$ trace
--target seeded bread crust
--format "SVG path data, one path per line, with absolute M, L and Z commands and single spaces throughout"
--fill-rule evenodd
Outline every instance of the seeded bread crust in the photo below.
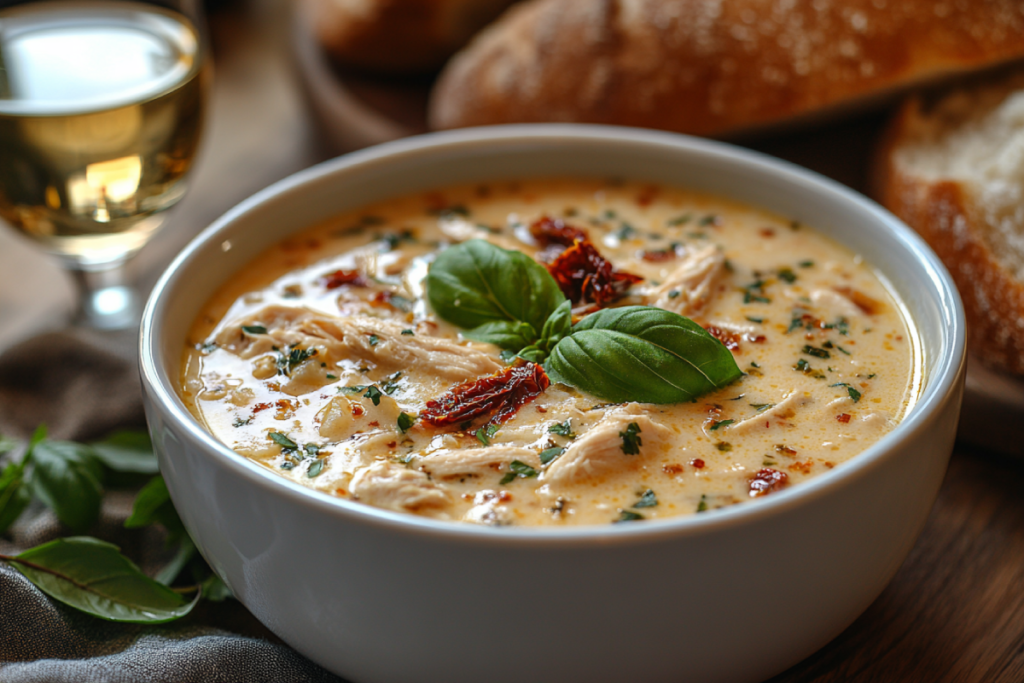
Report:
M 1024 3 L 1019 0 L 531 0 L 514 7 L 449 62 L 433 92 L 430 114 L 432 128 L 449 128 L 500 123 L 554 121 L 605 123 L 655 128 L 717 137 L 823 116 L 883 98 L 912 85 L 982 68 L 1024 56 Z
M 428 73 L 440 68 L 448 57 L 466 44 L 475 32 L 498 16 L 514 0 L 303 0 L 314 33 L 325 50 L 340 64 L 372 72 L 396 74 Z
M 1001 207 L 993 199 L 994 183 L 1024 189 L 1024 179 L 1013 177 L 1024 165 L 1005 164 L 1013 169 L 1003 178 L 986 172 L 966 173 L 962 163 L 951 172 L 934 160 L 950 159 L 955 145 L 964 145 L 964 133 L 985 133 L 981 103 L 976 116 L 954 117 L 917 96 L 905 102 L 895 117 L 882 142 L 873 179 L 874 193 L 882 204 L 922 235 L 948 268 L 960 292 L 967 314 L 969 348 L 978 359 L 992 368 L 1024 375 L 1024 267 L 1024 249 L 1024 203 Z M 1024 72 L 1013 75 L 1006 92 L 1024 94 Z M 1024 145 L 1024 126 L 1014 140 L 1005 139 L 1006 145 Z M 994 145 L 1004 139 L 1006 131 L 992 131 Z M 960 91 L 951 96 L 970 97 L 972 92 Z M 1013 150 L 1006 150 L 1010 159 L 1014 157 Z

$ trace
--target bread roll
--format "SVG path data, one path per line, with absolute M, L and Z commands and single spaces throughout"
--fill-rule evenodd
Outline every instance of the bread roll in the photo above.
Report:
M 1024 56 L 1024 3 L 1020 0 L 532 0 L 516 7 L 482 33 L 445 68 L 433 94 L 429 120 L 435 129 L 512 122 L 566 121 L 621 124 L 714 136 L 726 135 L 850 107 L 919 82 Z
M 371 71 L 391 73 L 423 73 L 437 70 L 449 56 L 465 44 L 475 32 L 492 20 L 513 0 L 305 0 L 311 26 L 322 45 L 339 63 Z
M 960 89 L 940 99 L 912 98 L 899 111 L 882 145 L 875 182 L 877 195 L 884 205 L 919 232 L 930 244 L 949 269 L 961 293 L 968 317 L 970 350 L 986 365 L 1016 373 L 1024 373 L 1024 72 L 1019 69 L 998 80 Z

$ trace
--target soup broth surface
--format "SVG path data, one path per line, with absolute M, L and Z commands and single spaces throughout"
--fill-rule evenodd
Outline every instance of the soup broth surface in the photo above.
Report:
M 275 245 L 230 279 L 208 302 L 191 331 L 182 366 L 181 396 L 198 419 L 228 447 L 296 483 L 371 505 L 439 519 L 494 525 L 592 525 L 696 514 L 769 495 L 839 466 L 889 432 L 912 406 L 921 385 L 920 353 L 900 304 L 861 258 L 805 225 L 718 197 L 647 184 L 577 180 L 544 180 L 455 187 L 394 199 L 347 213 Z M 511 361 L 497 346 L 469 341 L 430 311 L 424 291 L 427 271 L 441 249 L 477 238 L 549 263 L 562 247 L 537 245 L 529 227 L 546 216 L 582 230 L 614 268 L 643 278 L 610 305 L 652 305 L 688 316 L 727 345 L 744 375 L 733 384 L 688 403 L 611 403 L 555 382 L 510 419 L 487 429 L 487 418 L 438 428 L 416 418 L 426 405 L 457 386 L 502 371 Z M 578 306 L 574 321 L 592 312 L 595 306 Z

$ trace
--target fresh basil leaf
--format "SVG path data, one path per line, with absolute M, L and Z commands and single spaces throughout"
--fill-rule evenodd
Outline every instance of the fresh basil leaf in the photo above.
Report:
M 31 500 L 31 494 L 30 489 L 25 479 L 25 465 L 23 461 L 19 463 L 9 463 L 0 475 L 0 533 L 4 532 L 20 516 Z
M 203 581 L 201 585 L 202 593 L 203 598 L 213 602 L 221 602 L 226 599 L 234 597 L 231 590 L 217 575 L 211 574 L 208 578 Z
M 548 359 L 545 368 L 552 380 L 573 386 L 602 399 L 617 402 L 677 403 L 687 401 L 730 384 L 743 375 L 728 349 L 693 321 L 677 314 L 656 307 L 630 306 L 613 309 L 605 309 L 586 317 L 574 327 L 571 336 L 564 338 L 556 345 Z
M 572 317 L 571 302 L 567 300 L 558 306 L 545 322 L 542 330 L 539 344 L 544 350 L 549 351 L 563 338 L 570 335 L 572 331 Z
M 534 363 L 542 363 L 547 357 L 548 353 L 536 345 L 530 345 L 520 350 L 517 355 L 521 358 Z
M 464 337 L 476 341 L 494 344 L 504 349 L 516 351 L 531 344 L 537 338 L 537 334 L 533 327 L 527 323 L 516 321 L 501 321 L 484 324 L 462 333 Z
M 483 240 L 475 239 L 452 246 L 441 252 L 432 264 L 426 280 L 428 301 L 439 317 L 459 327 L 471 330 L 491 322 L 524 322 L 538 332 L 565 298 L 554 279 L 543 266 L 522 252 L 503 249 Z
M 70 537 L 56 540 L 28 550 L 16 556 L 12 564 L 35 585 L 51 597 L 72 607 L 109 621 L 137 623 L 162 623 L 185 616 L 199 600 L 199 591 L 191 602 L 143 574 L 136 565 L 121 554 L 116 546 L 90 537 Z
M 196 547 L 190 536 L 186 535 L 182 537 L 178 550 L 174 557 L 154 576 L 154 580 L 163 585 L 168 586 L 172 584 L 191 559 L 196 555 L 197 551 Z
M 114 432 L 102 441 L 95 442 L 90 444 L 96 456 L 107 466 L 116 471 L 145 474 L 156 474 L 159 470 L 157 461 L 149 435 L 143 431 L 126 431 Z
M 88 529 L 98 519 L 103 492 L 102 483 L 102 465 L 88 446 L 71 442 L 43 440 L 37 443 L 28 451 L 33 463 L 32 489 L 35 496 L 54 511 L 59 520 L 74 531 L 80 533 Z
M 125 528 L 137 528 L 146 526 L 156 523 L 163 525 L 168 532 L 171 543 L 179 538 L 187 537 L 184 526 L 173 505 L 165 481 L 160 475 L 150 480 L 139 492 L 134 501 L 131 514 L 124 523 Z

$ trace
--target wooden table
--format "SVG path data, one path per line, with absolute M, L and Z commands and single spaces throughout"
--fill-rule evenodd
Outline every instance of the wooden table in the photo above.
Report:
M 951 682 L 1022 683 L 1024 674 L 1024 462 L 958 444 L 938 500 L 919 541 L 890 586 L 854 624 L 821 651 L 773 679 L 771 683 L 824 682 Z M 204 151 L 199 161 L 192 190 L 173 215 L 169 225 L 132 265 L 143 288 L 150 288 L 161 270 L 189 239 L 230 206 L 269 183 L 331 155 L 304 110 L 300 93 L 291 72 L 287 43 L 287 1 L 251 0 L 248 4 L 229 3 L 212 17 L 217 57 L 216 92 Z M 0 231 L 0 283 L 19 282 L 20 288 L 0 287 L 0 347 L 61 322 L 70 306 L 70 289 L 55 265 L 4 231 Z M 815 154 L 815 140 L 795 137 L 779 143 L 760 143 L 763 150 L 796 158 Z M 863 168 L 844 166 L 831 169 L 833 176 L 855 185 Z M 849 144 L 860 144 L 855 124 Z

